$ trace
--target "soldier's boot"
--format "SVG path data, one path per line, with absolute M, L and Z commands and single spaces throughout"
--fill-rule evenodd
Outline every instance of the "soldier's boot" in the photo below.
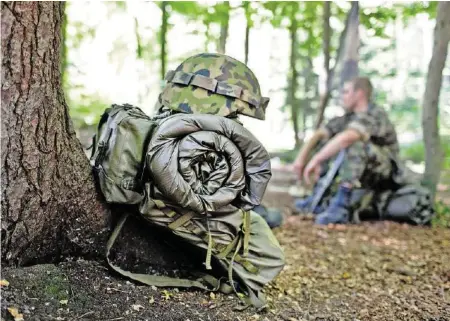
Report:
M 296 199 L 294 202 L 294 208 L 297 213 L 302 214 L 309 214 L 311 209 L 312 201 L 313 203 L 314 196 L 318 189 L 317 185 L 316 185 L 313 190 L 312 194 L 309 196 L 305 198 Z M 314 211 L 313 210 L 312 214 L 318 214 L 324 211 L 325 209 L 319 205 L 318 205 Z
M 253 208 L 253 211 L 260 215 L 267 223 L 271 229 L 279 226 L 283 223 L 283 216 L 280 210 L 279 210 L 275 208 L 267 208 L 262 205 L 258 205 Z
M 360 201 L 354 197 L 358 198 L 362 197 L 362 193 L 352 194 L 353 189 L 345 186 L 340 185 L 335 196 L 331 199 L 330 204 L 327 209 L 323 212 L 317 215 L 315 223 L 319 225 L 336 224 L 347 224 L 349 221 L 353 203 Z

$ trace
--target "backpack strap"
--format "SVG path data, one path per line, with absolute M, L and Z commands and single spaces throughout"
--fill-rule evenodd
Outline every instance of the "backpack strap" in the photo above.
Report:
M 228 269 L 228 275 L 229 287 L 245 305 L 241 310 L 253 305 L 258 309 L 262 309 L 266 306 L 264 297 L 262 293 L 254 293 L 249 287 L 245 285 L 247 296 L 239 293 L 235 286 L 233 278 L 233 271 L 234 261 L 243 266 L 245 270 L 253 274 L 258 274 L 260 270 L 247 259 L 250 237 L 251 216 L 249 211 L 241 210 L 243 215 L 243 221 L 240 233 L 227 245 L 214 242 L 210 232 L 199 229 L 191 219 L 195 216 L 195 212 L 189 212 L 181 216 L 171 223 L 168 227 L 173 230 L 177 229 L 182 226 L 201 238 L 204 242 L 208 244 L 206 261 L 205 262 L 206 268 L 210 267 L 211 256 L 214 255 L 217 259 L 227 261 Z M 174 211 L 165 211 L 161 211 L 170 217 L 174 217 Z M 241 248 L 243 253 L 240 255 Z

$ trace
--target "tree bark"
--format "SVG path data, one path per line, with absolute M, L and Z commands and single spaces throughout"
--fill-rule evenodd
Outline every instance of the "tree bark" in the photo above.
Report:
M 330 55 L 331 29 L 330 25 L 331 9 L 331 1 L 324 1 L 323 27 L 323 45 L 324 65 L 324 69 L 326 73 L 326 85 L 324 94 L 321 98 L 318 110 L 316 123 L 314 128 L 318 129 L 322 123 L 325 109 L 329 99 L 330 93 L 330 82 L 331 78 L 330 71 Z
M 61 77 L 64 90 L 67 90 L 66 85 L 67 87 L 67 69 L 68 65 L 67 58 L 67 47 L 66 43 L 67 39 L 67 22 L 68 20 L 66 10 L 67 12 L 67 4 L 68 6 L 67 2 L 64 7 L 63 18 L 62 17 L 61 39 Z
M 143 57 L 143 52 L 142 39 L 139 30 L 139 23 L 137 18 L 135 16 L 134 19 L 134 29 L 136 41 L 136 58 L 138 59 L 142 59 Z
M 291 73 L 289 91 L 289 98 L 291 110 L 291 118 L 293 126 L 295 143 L 295 147 L 297 148 L 300 146 L 299 133 L 299 123 L 298 106 L 297 102 L 296 95 L 298 84 L 297 82 L 298 72 L 296 64 L 297 62 L 297 52 L 298 48 L 297 41 L 297 33 L 298 27 L 294 12 L 291 18 L 291 24 L 289 29 L 291 42 L 290 63 L 290 67 Z
M 225 7 L 225 12 L 224 10 L 225 17 L 221 23 L 220 30 L 220 35 L 218 48 L 218 52 L 222 54 L 224 54 L 226 50 L 226 44 L 228 36 L 229 22 L 229 17 L 230 5 L 229 1 L 225 1 L 224 3 Z
M 436 191 L 436 187 L 439 180 L 442 161 L 442 151 L 439 132 L 438 116 L 439 112 L 439 98 L 442 81 L 442 73 L 446 60 L 450 38 L 450 2 L 439 2 L 437 9 L 437 13 L 436 24 L 434 32 L 434 40 L 432 56 L 429 65 L 425 91 L 423 101 L 422 124 L 423 134 L 425 149 L 425 165 L 424 182 L 430 189 L 434 197 Z
M 2 264 L 26 264 L 57 260 L 60 255 L 95 253 L 103 248 L 97 245 L 98 239 L 103 238 L 109 218 L 108 211 L 96 190 L 89 163 L 75 134 L 63 93 L 61 79 L 61 28 L 65 2 L 1 2 L 2 78 L 1 112 L 2 124 L 1 132 L 2 156 L 1 190 L 2 226 Z
M 243 5 L 245 13 L 246 21 L 245 40 L 244 48 L 245 52 L 245 56 L 244 61 L 246 65 L 248 63 L 249 49 L 249 35 L 251 27 L 251 23 L 250 10 L 249 5 L 250 7 L 250 2 L 248 1 L 244 1 Z
M 162 17 L 162 21 L 160 37 L 161 53 L 160 52 L 161 66 L 161 77 L 162 81 L 165 77 L 166 73 L 166 61 L 167 57 L 166 48 L 166 41 L 168 25 L 168 15 L 167 8 L 168 4 L 167 1 L 162 1 L 161 4 Z
M 346 81 L 347 81 L 358 75 L 359 47 L 360 43 L 359 32 L 359 5 L 358 1 L 352 1 L 352 4 L 349 15 L 349 23 L 348 30 L 346 36 L 343 67 L 341 73 L 341 88 Z
M 320 100 L 315 127 L 317 129 L 321 126 L 324 116 L 324 112 L 328 103 L 332 91 L 337 67 L 341 59 L 346 45 L 346 41 L 351 19 L 352 10 L 350 10 L 347 16 L 344 29 L 341 34 L 339 39 L 339 43 L 334 63 L 333 68 L 329 69 L 328 68 L 329 72 L 327 76 L 326 89 Z M 326 25 L 324 20 L 324 28 L 329 27 L 329 21 Z M 325 49 L 325 38 L 324 40 L 324 51 Z M 327 64 L 325 61 L 325 66 Z M 331 34 L 331 28 L 330 31 Z
M 306 124 L 308 113 L 311 109 L 311 103 L 312 99 L 310 98 L 314 96 L 315 87 L 314 89 L 315 82 L 314 77 L 313 62 L 311 57 L 313 56 L 309 48 L 307 57 L 304 57 L 305 63 L 304 71 L 305 83 L 304 82 L 305 88 L 305 98 L 301 105 L 305 107 L 302 108 L 302 129 L 303 133 L 302 138 L 304 141 L 306 134 Z

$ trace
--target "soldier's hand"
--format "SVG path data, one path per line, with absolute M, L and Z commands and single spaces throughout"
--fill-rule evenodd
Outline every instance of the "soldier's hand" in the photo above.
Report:
M 304 170 L 303 177 L 306 183 L 306 184 L 310 185 L 318 180 L 320 175 L 320 164 L 313 160 L 311 160 L 307 165 L 305 169 Z M 311 181 L 311 175 L 313 175 L 313 181 Z
M 293 171 L 297 174 L 300 181 L 302 180 L 303 172 L 305 167 L 305 163 L 301 160 L 296 160 L 293 164 Z

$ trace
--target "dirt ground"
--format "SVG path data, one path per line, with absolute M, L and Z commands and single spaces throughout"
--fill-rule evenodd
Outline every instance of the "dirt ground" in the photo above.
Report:
M 14 320 L 15 309 L 27 320 L 191 320 L 285 320 L 289 321 L 302 320 L 450 320 L 450 229 L 416 227 L 389 222 L 366 222 L 361 225 L 337 226 L 322 228 L 314 227 L 311 220 L 296 217 L 274 231 L 285 251 L 288 264 L 276 280 L 267 286 L 265 290 L 270 307 L 267 311 L 259 312 L 252 309 L 237 312 L 238 301 L 234 296 L 176 289 L 165 289 L 138 285 L 110 273 L 103 263 L 69 259 L 57 265 L 40 265 L 18 269 L 4 268 L 1 278 L 9 282 L 9 286 L 2 286 L 1 308 L 2 320 Z M 284 190 L 275 188 L 282 183 L 275 177 L 265 199 L 266 204 L 283 208 L 285 214 L 289 216 L 292 199 Z M 16 314 L 16 321 L 21 319 Z

